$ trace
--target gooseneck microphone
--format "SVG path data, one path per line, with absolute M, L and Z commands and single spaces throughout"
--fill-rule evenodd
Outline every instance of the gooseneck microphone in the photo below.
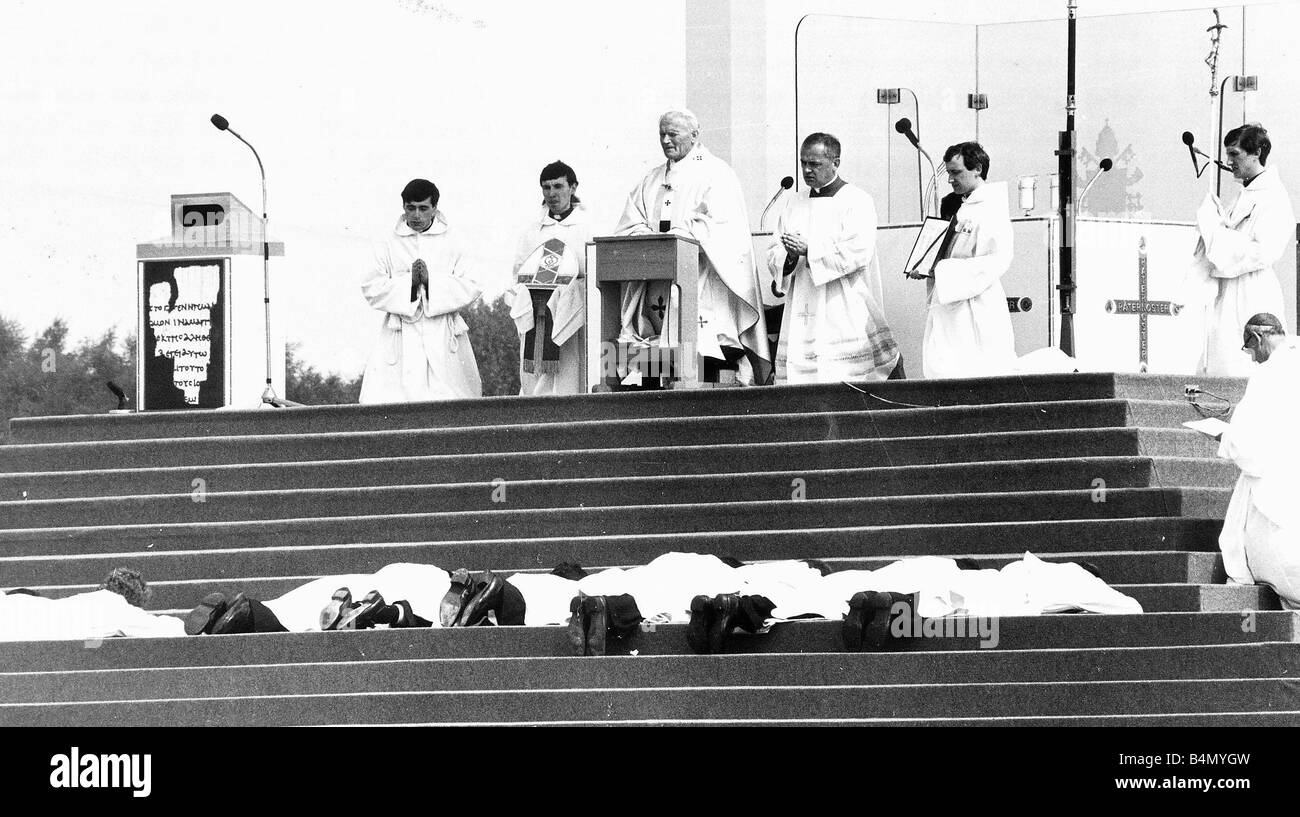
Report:
M 229 126 L 228 120 L 219 114 L 214 114 L 209 120 L 219 130 L 228 132 L 249 147 L 256 159 L 261 177 L 262 195 L 263 256 L 264 266 L 264 294 L 266 345 L 266 380 L 265 389 L 262 395 L 262 401 L 276 407 L 281 407 L 300 404 L 277 397 L 272 382 L 272 348 L 269 258 L 269 236 L 267 232 L 267 195 L 266 176 L 260 156 L 252 145 Z
M 765 220 L 770 210 L 782 193 L 792 188 L 794 184 L 794 178 L 791 176 L 786 176 L 781 180 L 779 188 L 763 211 L 760 219 L 759 232 L 765 232 Z
M 1113 160 L 1107 156 L 1099 161 L 1099 169 L 1088 182 L 1079 196 L 1076 202 L 1076 207 L 1080 206 L 1093 184 L 1099 179 L 1102 174 L 1110 171 L 1113 166 Z
M 1182 136 L 1182 141 L 1187 147 L 1194 166 L 1196 177 L 1200 178 L 1210 163 L 1215 164 L 1221 172 L 1231 172 L 1232 168 L 1217 159 L 1209 156 L 1194 146 L 1194 135 L 1189 131 L 1183 131 Z M 1197 160 L 1197 155 L 1207 160 L 1203 166 Z
M 919 139 L 913 130 L 911 120 L 905 117 L 897 121 L 894 127 L 897 132 L 907 137 L 909 141 L 931 165 L 932 171 L 932 176 L 922 195 L 921 214 L 923 220 L 929 213 L 933 192 L 937 198 L 936 180 L 940 171 L 930 156 L 921 145 Z
M 913 131 L 911 120 L 905 117 L 899 120 L 895 124 L 895 130 L 899 133 L 905 135 L 914 147 L 921 151 L 919 139 Z

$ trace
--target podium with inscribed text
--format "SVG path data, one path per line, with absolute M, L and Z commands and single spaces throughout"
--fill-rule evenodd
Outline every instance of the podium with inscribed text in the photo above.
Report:
M 599 376 L 595 381 L 597 391 L 624 389 L 619 372 L 639 368 L 644 378 L 661 378 L 672 388 L 699 388 L 702 384 L 703 363 L 698 352 L 700 247 L 695 240 L 671 234 L 649 234 L 623 237 L 595 237 L 595 274 L 588 279 L 596 286 L 600 317 L 598 341 Z M 619 340 L 622 331 L 621 298 L 623 284 L 638 281 L 666 281 L 672 283 L 670 302 L 662 305 L 662 334 L 648 347 L 639 347 Z
M 172 235 L 152 242 L 137 244 L 137 337 L 136 408 L 142 411 L 261 407 L 270 348 L 273 389 L 284 395 L 285 345 L 282 323 L 273 324 L 269 345 L 265 316 L 265 284 L 262 273 L 263 225 L 261 218 L 229 192 L 171 195 Z M 271 240 L 266 249 L 271 257 L 284 256 L 284 243 Z

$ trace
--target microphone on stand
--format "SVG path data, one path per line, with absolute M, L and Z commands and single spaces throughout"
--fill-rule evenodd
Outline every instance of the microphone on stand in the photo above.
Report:
M 929 213 L 930 192 L 937 192 L 936 181 L 939 171 L 933 160 L 921 145 L 919 139 L 912 129 L 912 121 L 905 117 L 895 122 L 895 130 L 906 137 L 909 141 L 932 166 L 932 176 L 923 194 L 921 205 L 923 220 Z
M 918 138 L 912 129 L 912 124 L 910 119 L 904 117 L 895 123 L 895 130 L 899 133 L 905 135 L 914 147 L 919 150 L 922 150 L 920 143 Z
M 1210 163 L 1216 164 L 1221 172 L 1231 172 L 1232 168 L 1219 160 L 1209 156 L 1194 146 L 1194 135 L 1189 131 L 1184 131 L 1181 138 L 1183 142 L 1188 148 L 1193 163 L 1197 178 L 1200 178 Z M 1200 165 L 1196 158 L 1199 155 L 1207 160 L 1205 165 Z
M 779 189 L 774 195 L 765 208 L 760 218 L 760 223 L 759 232 L 765 232 L 765 220 L 770 210 L 780 196 L 783 192 L 792 188 L 794 184 L 794 178 L 791 176 L 786 176 L 781 180 Z
M 277 407 L 296 406 L 301 404 L 277 397 L 272 382 L 272 349 L 270 283 L 269 266 L 269 235 L 267 231 L 267 197 L 266 176 L 260 156 L 252 145 L 229 126 L 228 120 L 219 114 L 215 114 L 210 117 L 211 123 L 219 130 L 231 133 L 236 138 L 250 148 L 258 164 L 261 176 L 262 192 L 263 259 L 264 263 L 264 297 L 266 344 L 266 382 L 261 402 Z
M 1076 208 L 1080 206 L 1093 184 L 1099 179 L 1102 174 L 1110 171 L 1113 166 L 1113 160 L 1108 157 L 1101 159 L 1099 165 L 1099 169 L 1088 182 L 1076 201 Z

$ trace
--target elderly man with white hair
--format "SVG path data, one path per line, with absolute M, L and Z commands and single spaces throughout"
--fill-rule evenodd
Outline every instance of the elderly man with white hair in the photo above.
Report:
M 702 248 L 699 293 L 698 353 L 704 356 L 704 379 L 745 384 L 765 384 L 771 373 L 771 360 L 757 274 L 743 192 L 734 171 L 699 142 L 699 121 L 687 110 L 665 112 L 659 121 L 660 146 L 667 161 L 651 170 L 630 194 L 614 234 L 622 236 L 669 233 L 697 240 Z M 621 341 L 652 343 L 660 337 L 664 323 L 671 318 L 668 282 L 631 282 L 623 292 Z

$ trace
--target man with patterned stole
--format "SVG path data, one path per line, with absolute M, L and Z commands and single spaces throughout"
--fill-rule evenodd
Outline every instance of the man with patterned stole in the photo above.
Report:
M 827 133 L 814 133 L 804 139 L 799 156 L 806 189 L 790 200 L 779 219 L 775 239 L 767 252 L 766 264 L 775 282 L 787 281 L 786 331 L 781 334 L 776 357 L 776 383 L 810 383 L 849 380 L 880 380 L 902 376 L 901 357 L 883 313 L 879 264 L 876 252 L 877 215 L 871 195 L 838 177 L 842 146 L 837 138 Z
M 576 194 L 578 183 L 575 171 L 559 159 L 543 167 L 540 176 L 543 204 L 539 219 L 532 221 L 521 235 L 513 264 L 516 283 L 506 295 L 521 339 L 520 395 L 578 394 L 583 391 L 584 374 L 581 370 L 581 355 L 585 338 L 586 302 L 586 245 L 594 238 L 589 214 Z
M 748 385 L 769 383 L 772 370 L 759 283 L 742 189 L 734 171 L 699 142 L 699 120 L 687 110 L 667 111 L 659 120 L 660 146 L 667 161 L 651 170 L 630 194 L 614 234 L 621 236 L 667 233 L 693 239 L 700 244 L 699 308 L 700 318 L 696 352 L 704 357 L 704 380 Z M 664 322 L 674 320 L 668 281 L 627 283 L 622 295 L 620 342 L 652 345 L 661 342 Z

